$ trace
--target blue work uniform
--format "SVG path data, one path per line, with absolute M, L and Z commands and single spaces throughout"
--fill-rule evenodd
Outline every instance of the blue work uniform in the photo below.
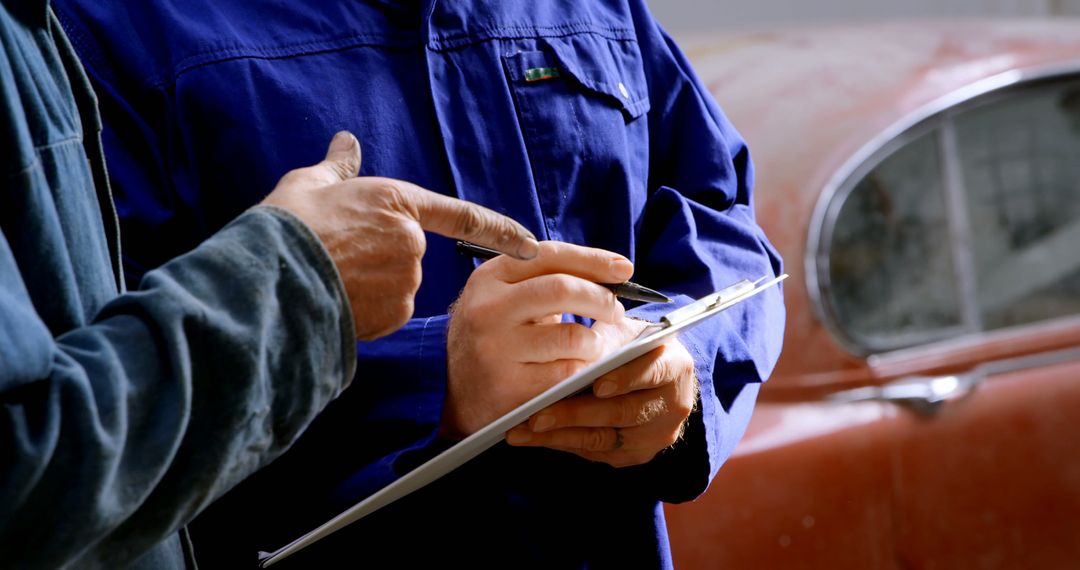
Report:
M 265 207 L 252 208 L 190 252 L 145 275 L 137 289 L 123 294 L 116 220 L 101 152 L 100 123 L 90 85 L 45 0 L 2 0 L 0 8 L 0 567 L 21 569 L 92 568 L 181 569 L 191 560 L 177 531 L 209 503 L 283 451 L 355 374 L 354 332 L 349 302 L 330 258 L 312 232 L 288 212 Z
M 135 275 L 201 239 L 253 203 L 287 170 L 319 160 L 316 144 L 342 128 L 356 133 L 363 145 L 362 174 L 404 179 L 441 193 L 477 202 L 518 220 L 540 237 L 618 251 L 636 263 L 635 282 L 662 290 L 682 303 L 740 280 L 779 273 L 782 263 L 753 218 L 751 157 L 744 143 L 641 1 L 287 1 L 264 2 L 59 0 L 57 11 L 102 98 L 106 145 L 125 236 L 126 269 Z M 682 440 L 644 466 L 616 469 L 560 452 L 499 446 L 426 489 L 308 549 L 294 560 L 296 567 L 387 561 L 399 566 L 670 567 L 661 501 L 686 501 L 702 493 L 745 429 L 759 388 L 779 356 L 784 320 L 781 293 L 777 288 L 680 337 L 695 359 L 701 397 Z M 233 551 L 248 565 L 257 550 L 272 550 L 396 479 L 447 445 L 437 434 L 446 392 L 448 310 L 475 266 L 442 237 L 430 236 L 414 318 L 394 336 L 357 346 L 361 376 L 286 456 L 217 505 L 195 527 L 196 549 L 210 560 Z M 652 320 L 671 306 L 640 306 L 628 312 Z

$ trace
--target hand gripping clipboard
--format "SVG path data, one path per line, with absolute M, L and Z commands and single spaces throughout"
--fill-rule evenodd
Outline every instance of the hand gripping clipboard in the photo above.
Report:
M 647 327 L 638 337 L 598 362 L 592 364 L 501 417 L 438 455 L 389 485 L 343 512 L 310 532 L 272 553 L 259 552 L 259 568 L 266 568 L 356 521 L 437 480 L 503 440 L 507 431 L 526 421 L 534 414 L 551 405 L 588 387 L 599 377 L 651 351 L 673 334 L 693 326 L 783 281 L 788 275 L 784 274 L 770 280 L 766 276 L 755 281 L 744 280 L 669 313 L 658 322 Z

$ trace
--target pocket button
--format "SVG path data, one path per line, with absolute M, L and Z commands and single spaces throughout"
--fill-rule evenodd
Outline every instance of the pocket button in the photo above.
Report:
M 619 91 L 625 100 L 629 98 L 629 93 L 625 85 L 621 82 L 619 82 L 618 86 Z

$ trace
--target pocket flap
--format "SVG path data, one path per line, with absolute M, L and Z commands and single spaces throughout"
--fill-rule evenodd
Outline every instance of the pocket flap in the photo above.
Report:
M 600 96 L 623 112 L 627 123 L 649 111 L 650 106 L 647 86 L 640 53 L 636 42 L 625 40 L 612 40 L 591 34 L 581 34 L 563 38 L 545 38 L 541 40 L 548 49 L 543 52 L 523 52 L 508 58 L 513 80 L 527 83 L 563 77 Z

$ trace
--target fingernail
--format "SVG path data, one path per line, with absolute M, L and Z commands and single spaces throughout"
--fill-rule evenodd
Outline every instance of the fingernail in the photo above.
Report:
M 625 275 L 627 278 L 633 274 L 633 265 L 629 260 L 622 258 L 617 258 L 612 260 L 610 265 L 612 273 L 619 275 Z
M 598 385 L 595 394 L 599 397 L 604 397 L 609 396 L 615 392 L 616 388 L 615 383 L 610 381 L 605 381 Z
M 516 429 L 518 430 L 513 430 L 507 433 L 507 442 L 511 444 L 522 444 L 527 443 L 532 440 L 532 433 L 526 429 Z
M 555 426 L 555 418 L 550 415 L 539 415 L 535 421 L 532 430 L 538 432 L 543 432 Z
M 539 253 L 539 245 L 535 238 L 530 235 L 530 237 L 522 241 L 516 252 L 517 257 L 524 260 L 530 260 L 536 257 Z
M 331 142 L 329 149 L 330 152 L 340 152 L 352 150 L 356 142 L 356 138 L 348 131 L 343 130 L 335 134 Z

